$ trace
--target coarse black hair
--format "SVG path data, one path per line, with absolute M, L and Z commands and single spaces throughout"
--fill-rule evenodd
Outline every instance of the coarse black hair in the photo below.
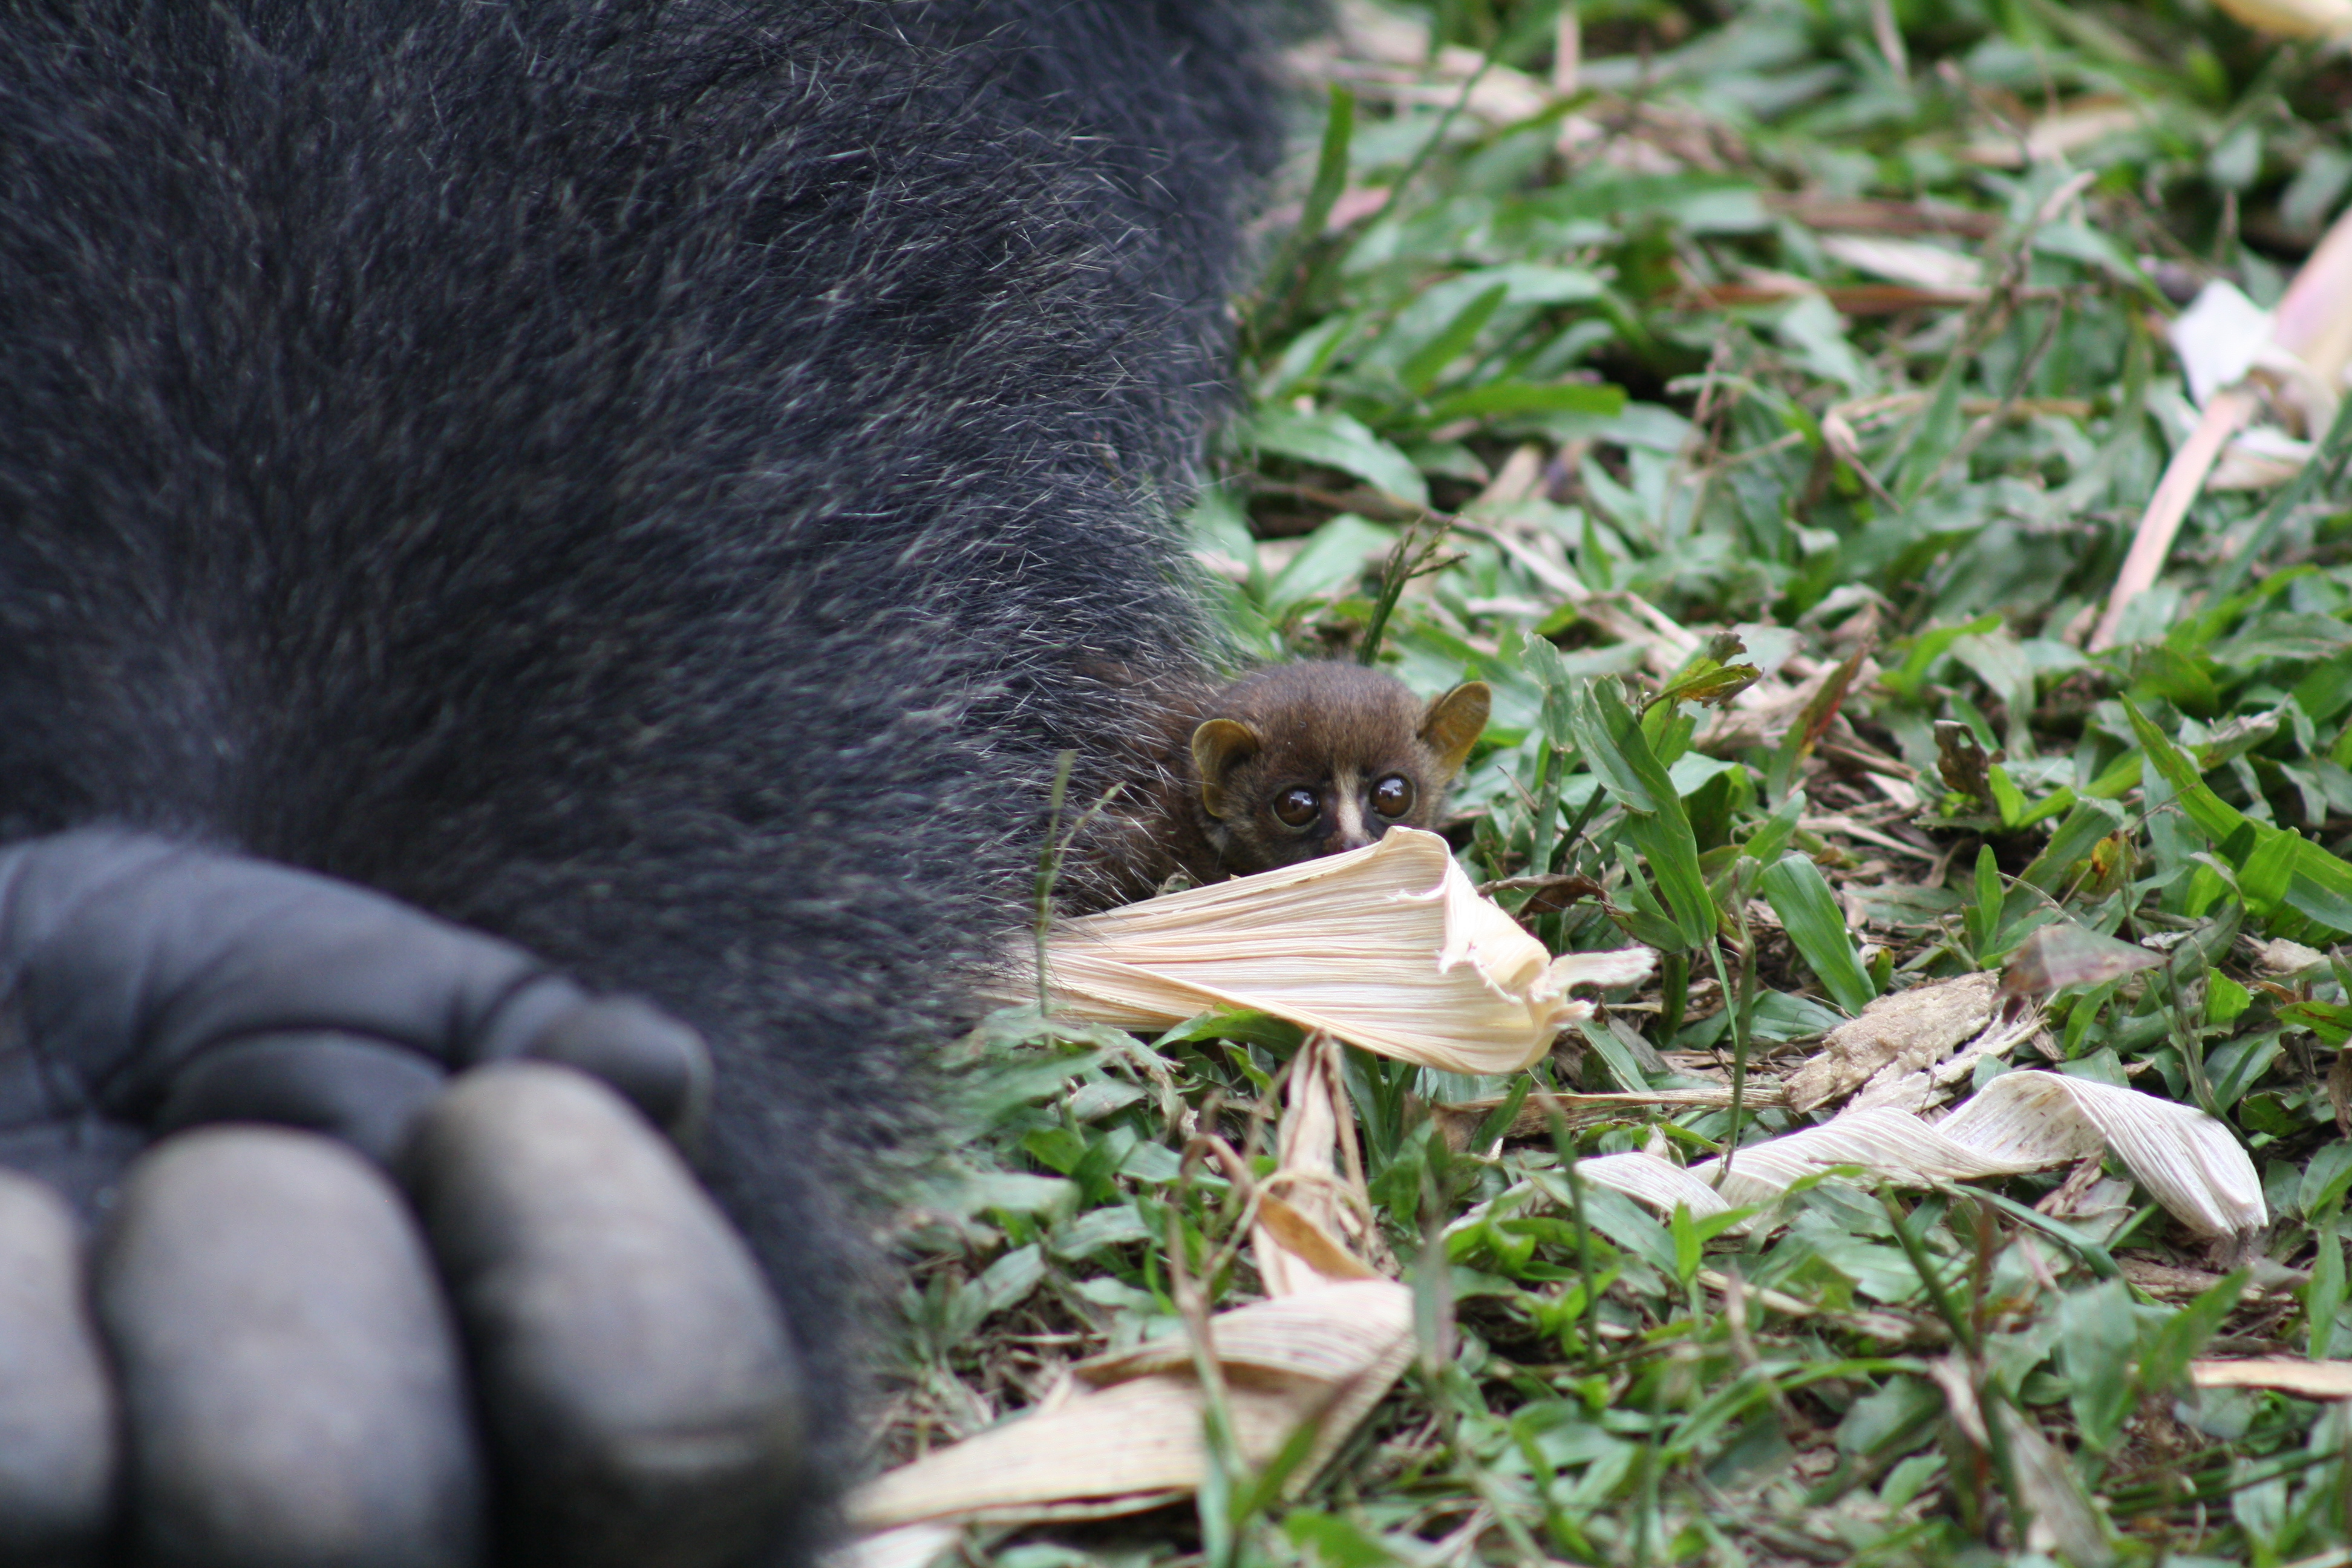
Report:
M 859 1171 L 916 1125 L 913 1053 L 961 1016 L 956 980 L 1017 918 L 1056 752 L 1076 747 L 1085 772 L 1137 722 L 1139 680 L 1200 663 L 1205 635 L 1174 527 L 1220 391 L 1241 204 L 1276 151 L 1280 112 L 1261 16 L 1206 0 L 835 0 L 762 6 L 740 0 L 15 0 L 0 20 L 0 842 L 109 823 L 331 874 L 526 947 L 590 985 L 648 995 L 712 1043 L 718 1084 L 698 1167 L 768 1264 L 819 1388 L 819 1431 L 847 1433 L 842 1366 L 862 1257 L 851 1210 Z M 70 1096 L 0 1103 L 8 1126 L 101 1113 Z M 105 1160 L 16 1158 L 100 1200 Z

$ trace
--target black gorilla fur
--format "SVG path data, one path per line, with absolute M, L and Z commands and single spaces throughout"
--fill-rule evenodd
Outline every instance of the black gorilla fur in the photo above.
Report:
M 222 1032 L 162 1040 L 156 1010 L 188 984 L 223 986 L 253 1029 L 314 1025 L 375 1042 L 426 1083 L 479 1056 L 483 1010 L 541 971 L 505 945 L 420 959 L 459 934 L 298 877 L 257 892 L 261 860 L 358 883 L 520 948 L 594 992 L 644 994 L 702 1033 L 717 1063 L 698 1168 L 768 1268 L 802 1357 L 816 1449 L 780 1550 L 805 1552 L 846 1447 L 857 1172 L 912 1126 L 909 1054 L 957 1016 L 953 977 L 1013 920 L 1056 752 L 1079 748 L 1084 789 L 1138 722 L 1136 672 L 1188 668 L 1203 638 L 1167 521 L 1214 400 L 1240 197 L 1276 141 L 1259 17 L 1203 0 L 18 0 L 0 26 L 0 961 L 11 981 L 0 1054 L 0 1162 L 38 1173 L 102 1216 L 127 1159 L 158 1127 L 276 1102 L 188 1080 Z M 278 1005 L 320 962 L 296 936 L 348 915 L 428 974 L 400 1020 Z M 57 973 L 96 986 L 113 1033 L 93 1045 L 26 1002 Z M 357 1105 L 376 1090 L 295 1039 L 296 1080 Z M 478 963 L 503 976 L 479 1007 L 458 997 Z M 641 1104 L 685 1092 L 658 1061 Z

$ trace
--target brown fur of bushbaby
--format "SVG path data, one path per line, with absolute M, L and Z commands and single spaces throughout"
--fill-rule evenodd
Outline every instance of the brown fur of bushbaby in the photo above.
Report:
M 1175 879 L 1203 884 L 1363 847 L 1398 825 L 1430 829 L 1440 818 L 1446 789 L 1486 725 L 1490 696 L 1484 683 L 1469 682 L 1426 702 L 1388 673 L 1349 663 L 1306 662 L 1262 668 L 1221 688 L 1201 681 L 1167 682 L 1156 690 L 1123 786 L 1077 837 L 1066 874 L 1064 903 L 1091 909 L 1148 897 Z

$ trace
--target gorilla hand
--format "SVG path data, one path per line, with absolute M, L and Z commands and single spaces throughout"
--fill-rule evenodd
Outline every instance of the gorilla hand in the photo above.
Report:
M 672 1151 L 605 1082 L 673 1132 L 688 1133 L 708 1089 L 707 1057 L 694 1033 L 640 1002 L 592 996 L 519 951 L 355 887 L 282 867 L 131 834 L 82 830 L 0 849 L 0 1163 L 48 1177 L 107 1215 L 86 1289 L 75 1226 L 41 1184 L 0 1171 L 0 1560 L 29 1563 L 95 1561 L 115 1542 L 143 1560 L 176 1563 L 459 1564 L 493 1557 L 562 1563 L 705 1563 L 740 1557 L 769 1527 L 799 1456 L 797 1384 L 786 1329 L 747 1250 Z M 184 1131 L 129 1163 L 150 1131 Z

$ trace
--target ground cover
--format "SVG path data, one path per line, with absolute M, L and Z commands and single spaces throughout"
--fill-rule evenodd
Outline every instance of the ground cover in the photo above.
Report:
M 1569 1034 L 1536 1076 L 1573 1114 L 1531 1113 L 1527 1078 L 1476 1079 L 1347 1053 L 1376 1248 L 1416 1290 L 1415 1365 L 1326 1465 L 1268 1477 L 1231 1463 L 1194 1499 L 1123 1522 L 974 1528 L 957 1550 L 1005 1564 L 1615 1563 L 2352 1562 L 2344 1406 L 2193 1371 L 2211 1361 L 2352 1358 L 2341 1230 L 2351 1171 L 2352 486 L 2280 487 L 2326 421 L 2225 453 L 2158 578 L 2102 642 L 2099 616 L 2159 474 L 2200 420 L 2168 323 L 2214 278 L 2269 307 L 2352 191 L 2352 65 L 2340 50 L 2263 37 L 2203 5 L 1874 0 L 1583 4 L 1454 0 L 1422 10 L 1358 11 L 1297 58 L 1315 108 L 1242 320 L 1244 394 L 1192 527 L 1245 657 L 1374 657 L 1427 691 L 1481 678 L 1496 702 L 1448 828 L 1462 863 L 1555 952 L 1651 945 L 1660 973 Z M 1213 1132 L 1263 1175 L 1296 1028 L 1228 1016 L 1150 1041 L 1008 1015 L 974 1037 L 955 1070 L 983 1134 L 909 1218 L 885 1456 L 934 1449 L 1044 1399 L 1072 1362 L 1178 1329 L 1183 1290 L 1224 1306 L 1256 1298 L 1241 1187 L 1200 1145 Z M 1738 1225 L 1568 1184 L 1568 1161 L 1640 1150 L 1692 1163 L 1811 1124 L 1856 1086 L 1815 1100 L 1798 1070 L 1874 998 L 1992 973 L 2019 1027 L 1990 1047 L 1914 1062 L 1906 1092 L 1928 1108 L 2026 1068 L 2144 1091 L 2217 1118 L 2258 1172 L 2269 1224 L 2252 1236 L 2200 1236 L 2115 1157 L 2008 1179 L 1886 1185 L 1862 1173 L 1803 1183 Z

